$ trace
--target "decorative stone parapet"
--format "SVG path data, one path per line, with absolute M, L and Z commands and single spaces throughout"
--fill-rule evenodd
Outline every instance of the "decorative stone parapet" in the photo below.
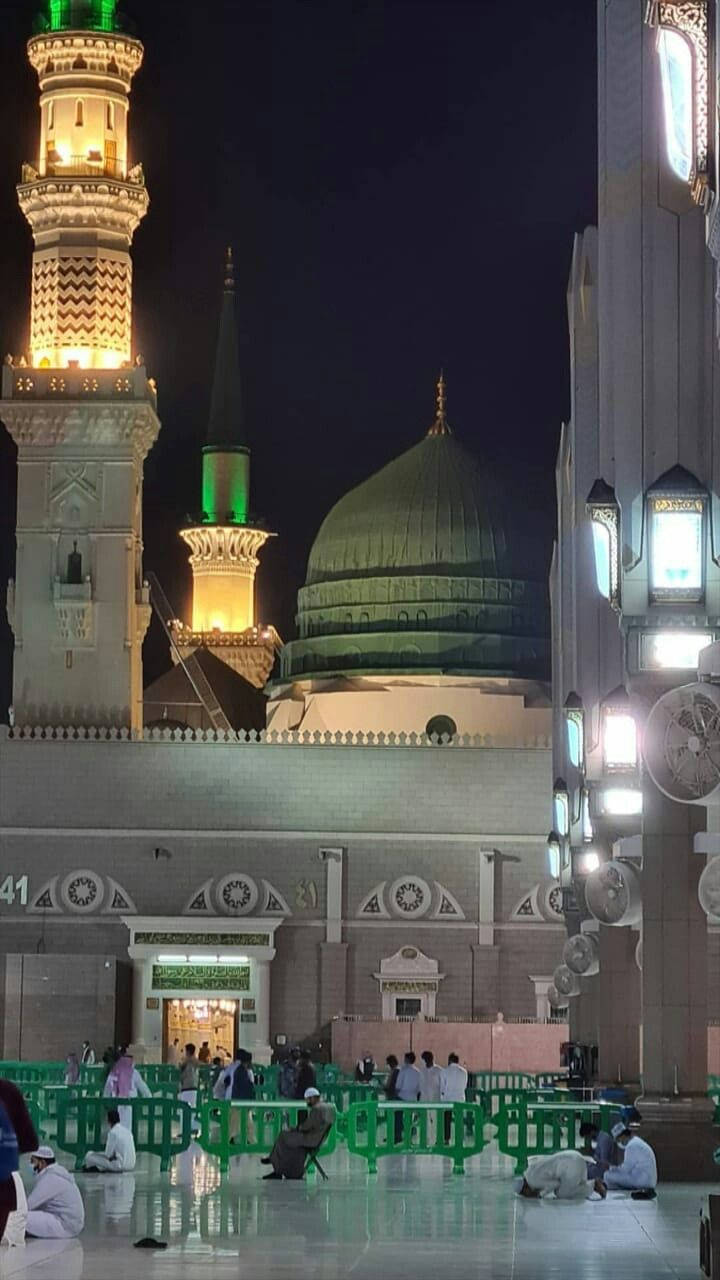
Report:
M 134 741 L 159 743 L 261 745 L 265 746 L 370 747 L 391 747 L 453 750 L 468 749 L 514 749 L 545 750 L 551 747 L 551 737 L 542 735 L 520 740 L 498 735 L 457 735 L 453 740 L 413 733 L 336 733 L 316 731 L 243 731 L 236 733 L 208 730 L 145 728 L 142 732 L 132 736 Z M 113 742 L 130 741 L 131 735 L 129 728 L 86 726 L 0 726 L 0 741 L 102 741 Z

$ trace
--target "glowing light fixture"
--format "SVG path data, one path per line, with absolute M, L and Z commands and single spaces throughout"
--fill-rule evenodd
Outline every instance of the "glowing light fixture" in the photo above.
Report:
M 211 955 L 192 955 L 190 958 L 190 964 L 216 964 L 218 959 L 217 954 Z
M 564 707 L 564 714 L 566 730 L 566 741 L 569 761 L 576 769 L 584 769 L 584 711 L 582 701 L 576 693 L 571 692 L 566 699 Z
M 697 601 L 702 598 L 704 591 L 704 558 L 703 554 L 704 498 L 700 496 L 653 496 L 649 498 L 650 541 L 650 589 L 653 602 Z
M 586 508 L 592 523 L 592 527 L 596 580 L 599 593 L 609 601 L 614 608 L 619 608 L 620 599 L 619 574 L 619 510 L 614 491 L 604 480 L 600 479 L 595 481 L 586 501 Z
M 559 879 L 561 872 L 561 841 L 557 832 L 553 830 L 549 834 L 547 838 L 547 849 L 548 867 L 550 876 L 555 879 Z
M 706 631 L 690 631 L 669 630 L 643 633 L 641 637 L 641 668 L 648 670 L 697 670 L 700 651 L 714 641 L 714 634 Z
M 621 817 L 630 816 L 640 816 L 642 812 L 642 792 L 638 789 L 631 788 L 611 787 L 599 792 L 599 807 L 605 815 Z
M 158 957 L 158 963 L 175 964 L 183 964 L 187 963 L 187 955 L 179 954 L 160 954 Z
M 685 37 L 676 31 L 664 27 L 659 34 L 659 51 L 664 110 L 667 154 L 670 165 L 679 178 L 689 182 L 692 173 L 694 156 L 693 121 L 693 64 L 691 48 Z
M 240 955 L 236 956 L 232 955 L 220 955 L 218 958 L 218 964 L 237 964 L 248 963 L 249 958 L 244 955 Z
M 569 795 L 567 786 L 563 778 L 557 778 L 554 784 L 553 791 L 553 801 L 554 823 L 555 830 L 562 836 L 567 837 L 569 834 L 570 822 Z
M 589 875 L 598 869 L 601 860 L 597 851 L 593 849 L 586 849 L 576 855 L 574 860 L 576 873 L 584 876 Z
M 607 772 L 620 771 L 633 771 L 637 768 L 638 758 L 637 725 L 631 711 L 628 695 L 623 687 L 619 687 L 604 703 L 602 709 L 602 744 L 604 768 Z
M 593 838 L 594 832 L 590 812 L 590 799 L 588 791 L 586 787 L 582 792 L 581 799 L 581 817 L 582 837 L 584 842 L 589 843 Z

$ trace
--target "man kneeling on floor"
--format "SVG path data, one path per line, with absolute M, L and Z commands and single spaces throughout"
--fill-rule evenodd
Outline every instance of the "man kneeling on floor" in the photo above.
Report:
M 304 1097 L 308 1105 L 307 1115 L 298 1125 L 296 1129 L 281 1132 L 269 1156 L 260 1161 L 265 1164 L 272 1164 L 273 1172 L 264 1176 L 267 1179 L 302 1179 L 308 1150 L 318 1149 L 326 1132 L 331 1128 L 335 1118 L 334 1107 L 321 1101 L 319 1091 L 312 1087 L 305 1090 Z
M 134 1170 L 136 1163 L 136 1152 L 132 1132 L 121 1124 L 119 1110 L 113 1109 L 108 1112 L 109 1129 L 104 1153 L 90 1151 L 85 1158 L 84 1167 L 85 1171 L 115 1172 L 119 1173 Z
M 634 1197 L 654 1199 L 658 1178 L 655 1154 L 649 1144 L 622 1123 L 612 1128 L 612 1135 L 623 1154 L 622 1164 L 618 1167 L 609 1169 L 604 1176 L 605 1185 L 610 1189 L 626 1189 L 645 1194 Z
M 36 1180 L 27 1200 L 28 1210 L 26 1230 L 29 1236 L 46 1239 L 53 1238 L 63 1239 L 74 1238 L 82 1232 L 84 1225 L 84 1206 L 80 1192 L 72 1174 L 62 1166 L 56 1163 L 54 1151 L 48 1146 L 41 1146 L 30 1158 Z
M 539 1198 L 554 1195 L 557 1200 L 579 1200 L 594 1196 L 605 1199 L 607 1192 L 604 1184 L 600 1179 L 588 1180 L 588 1163 L 579 1151 L 567 1150 L 552 1154 L 531 1159 L 524 1177 L 516 1179 L 516 1189 L 519 1195 L 528 1198 Z

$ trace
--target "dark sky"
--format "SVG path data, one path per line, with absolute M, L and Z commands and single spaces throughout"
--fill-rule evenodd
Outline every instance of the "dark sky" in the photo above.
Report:
M 130 156 L 144 164 L 152 204 L 133 247 L 135 344 L 158 381 L 162 432 L 145 470 L 145 564 L 158 572 L 178 612 L 187 604 L 190 572 L 176 531 L 199 504 L 200 449 L 207 417 L 225 243 L 236 253 L 241 350 L 253 460 L 253 507 L 280 536 L 264 551 L 259 580 L 260 613 L 289 639 L 294 633 L 295 602 L 311 541 L 335 499 L 419 439 L 432 419 L 436 371 L 446 368 L 449 420 L 462 440 L 512 481 L 521 509 L 533 511 L 548 561 L 554 525 L 553 467 L 560 422 L 569 410 L 565 296 L 573 233 L 596 217 L 596 83 L 595 6 L 591 0 L 554 0 L 550 5 L 492 0 L 219 0 L 207 4 L 132 0 L 127 5 L 146 47 L 146 61 L 133 87 Z M 37 88 L 23 50 L 37 3 L 0 3 L 0 352 L 22 350 L 27 335 L 31 241 L 13 192 L 22 161 L 37 154 Z M 0 579 L 13 572 L 14 452 L 7 436 L 0 431 Z M 154 676 L 167 663 L 161 637 L 153 636 L 146 652 L 146 675 Z M 1 621 L 0 646 L 8 655 L 10 633 Z

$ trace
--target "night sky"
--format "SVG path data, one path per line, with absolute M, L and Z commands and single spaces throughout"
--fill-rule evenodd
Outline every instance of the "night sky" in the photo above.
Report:
M 258 584 L 261 617 L 292 639 L 296 597 L 314 534 L 336 498 L 418 440 L 433 419 L 434 385 L 441 364 L 448 383 L 448 418 L 458 436 L 510 481 L 520 509 L 534 515 L 545 564 L 549 563 L 554 525 L 554 461 L 560 426 L 570 407 L 565 299 L 573 233 L 596 219 L 596 80 L 595 5 L 589 0 L 557 0 L 543 6 L 522 0 L 217 0 L 208 4 L 134 0 L 126 6 L 147 49 L 132 95 L 130 155 L 144 167 L 152 205 L 133 245 L 135 346 L 158 381 L 162 432 L 145 468 L 145 564 L 157 571 L 176 610 L 187 617 L 191 575 L 177 530 L 199 505 L 200 450 L 207 420 L 225 244 L 235 248 L 241 351 L 252 458 L 252 506 L 279 535 L 263 552 Z M 13 191 L 23 160 L 37 156 L 37 85 L 23 51 L 37 2 L 0 3 L 0 353 L 25 349 L 29 316 L 30 235 Z M 0 430 L 0 580 L 11 576 L 14 554 L 14 447 Z M 154 622 L 146 649 L 147 678 L 168 666 L 167 648 Z M 0 608 L 0 714 L 4 716 L 11 637 Z

